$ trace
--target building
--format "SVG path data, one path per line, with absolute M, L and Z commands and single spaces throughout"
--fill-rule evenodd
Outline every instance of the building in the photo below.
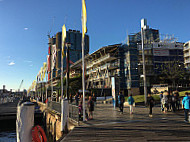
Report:
M 179 42 L 176 42 L 176 40 L 173 36 L 169 36 L 167 35 L 162 39 L 159 33 L 159 30 L 150 28 L 147 24 L 146 18 L 143 22 L 144 26 L 143 32 L 144 36 L 144 45 L 145 63 L 147 82 L 148 89 L 150 89 L 153 84 L 158 83 L 155 77 L 160 74 L 160 68 L 159 68 L 162 64 L 170 62 L 177 61 L 180 63 L 178 64 L 183 64 L 184 61 L 183 56 L 183 43 Z M 129 35 L 128 38 L 128 44 L 137 47 L 138 53 L 138 69 L 140 77 L 140 81 L 141 91 L 144 85 L 143 80 L 143 66 L 142 53 L 141 36 L 141 32 L 137 32 L 139 33 Z M 143 92 L 142 90 L 141 93 Z
M 112 78 L 114 78 L 115 82 L 116 95 L 117 93 L 118 95 L 118 91 L 122 90 L 126 94 L 131 93 L 135 94 L 139 94 L 139 85 L 138 64 L 138 53 L 137 48 L 132 47 L 125 44 L 124 45 L 120 44 L 117 44 L 113 45 L 109 45 L 101 48 L 91 54 L 86 56 L 85 59 L 86 73 L 86 89 L 91 90 L 96 90 L 98 96 L 109 96 L 113 93 L 111 93 L 112 83 Z M 77 75 L 80 73 L 81 69 L 81 60 L 70 66 L 72 67 L 71 68 L 71 76 L 73 75 Z
M 189 41 L 185 43 L 184 46 L 183 50 L 184 54 L 184 65 L 187 71 L 189 72 L 190 70 L 190 41 Z
M 82 33 L 80 33 L 80 31 L 73 30 L 69 29 L 66 33 L 66 43 L 70 43 L 71 45 L 71 47 L 69 47 L 70 57 L 70 63 L 73 63 L 81 59 L 82 57 L 82 46 L 81 48 Z M 62 41 L 62 32 L 58 32 L 55 37 L 49 38 L 49 49 L 48 54 L 49 52 L 49 58 L 48 62 L 49 66 L 49 70 L 48 81 L 51 77 L 51 59 L 52 55 L 51 51 L 53 46 L 56 46 L 56 53 L 57 51 L 56 58 L 56 63 L 55 67 L 53 71 L 53 77 L 60 77 L 61 69 L 61 59 Z M 89 36 L 87 35 L 85 35 L 85 43 L 84 52 L 86 56 L 89 52 Z M 66 57 L 64 57 L 63 60 L 63 68 L 66 69 Z M 66 46 L 65 48 L 65 55 L 66 53 Z

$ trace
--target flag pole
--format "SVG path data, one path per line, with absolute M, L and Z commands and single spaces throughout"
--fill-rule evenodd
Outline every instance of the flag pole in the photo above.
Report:
M 63 84 L 63 66 L 64 62 L 63 64 L 64 54 L 65 43 L 66 35 L 66 30 L 65 23 L 62 28 L 62 44 L 61 57 L 61 100 L 63 100 L 63 89 L 64 91 L 63 87 L 64 89 Z
M 47 89 L 48 85 L 48 78 L 47 80 L 48 74 L 48 69 L 46 72 L 46 100 L 47 102 L 45 103 L 48 103 L 47 99 L 48 99 Z
M 86 12 L 86 7 L 85 0 L 82 0 L 82 79 L 83 93 L 83 121 L 85 121 L 85 75 L 84 77 L 85 73 L 85 69 L 84 56 L 84 48 L 85 44 L 84 41 L 86 30 L 86 23 L 87 19 Z
M 53 92 L 53 49 L 51 45 L 51 100 L 52 102 Z
M 144 100 L 146 102 L 144 102 L 146 106 L 147 102 L 147 89 L 146 74 L 146 70 L 145 61 L 144 46 L 144 23 L 143 25 L 144 19 L 141 19 L 141 39 L 142 53 L 143 67 L 143 74 L 144 88 Z
M 85 121 L 85 80 L 84 73 L 85 75 L 84 71 L 85 67 L 84 69 L 84 38 L 82 35 L 82 78 L 83 92 L 83 121 Z

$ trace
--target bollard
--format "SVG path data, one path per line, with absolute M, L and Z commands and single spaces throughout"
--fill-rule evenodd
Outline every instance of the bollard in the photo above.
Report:
M 61 130 L 62 132 L 66 132 L 67 134 L 68 130 L 68 120 L 69 108 L 69 104 L 67 99 L 65 99 L 63 100 L 62 98 L 61 103 Z
M 16 126 L 17 138 L 17 142 L 32 142 L 32 128 L 34 125 L 34 104 L 30 102 L 20 102 L 17 107 L 17 115 Z

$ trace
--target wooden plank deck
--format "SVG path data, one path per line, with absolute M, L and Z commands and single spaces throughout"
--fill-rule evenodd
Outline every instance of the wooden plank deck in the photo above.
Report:
M 94 116 L 94 120 L 90 120 L 83 125 L 75 128 L 62 140 L 63 142 L 94 141 L 102 141 L 106 142 L 107 141 L 111 142 L 113 141 L 120 142 L 118 141 L 133 142 L 147 142 L 147 141 L 151 142 L 168 141 L 184 142 L 190 141 L 190 123 L 185 123 L 184 120 L 183 111 L 175 113 L 170 112 L 166 114 L 161 113 L 160 107 L 154 107 L 153 112 L 153 118 L 148 117 L 148 108 L 138 106 L 138 107 L 134 108 L 134 114 L 132 115 L 129 114 L 129 108 L 125 108 L 123 114 L 119 114 L 118 110 L 114 110 L 112 106 L 108 104 L 106 105 L 98 104 L 95 110 Z

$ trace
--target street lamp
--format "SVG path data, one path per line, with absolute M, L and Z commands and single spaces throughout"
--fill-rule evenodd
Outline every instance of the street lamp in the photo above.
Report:
M 143 32 L 144 28 L 146 28 L 145 24 L 146 26 L 146 19 L 141 19 L 141 35 L 142 43 L 141 41 L 142 49 L 142 53 L 143 67 L 143 73 L 144 87 L 144 94 L 145 106 L 147 103 L 147 90 L 146 75 L 145 60 L 144 49 L 144 33 Z

